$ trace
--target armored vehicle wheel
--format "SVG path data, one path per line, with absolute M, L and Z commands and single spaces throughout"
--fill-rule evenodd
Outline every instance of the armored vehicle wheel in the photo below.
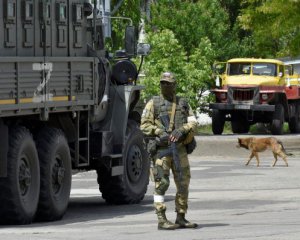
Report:
M 299 103 L 295 103 L 290 106 L 294 108 L 294 115 L 290 117 L 289 124 L 289 128 L 291 133 L 300 133 L 300 107 Z
M 72 173 L 71 172 L 71 160 L 69 147 L 66 138 L 61 130 L 54 128 L 44 128 L 37 134 L 37 146 L 40 163 L 41 185 L 39 201 L 37 213 L 37 221 L 51 221 L 58 220 L 62 218 L 67 208 L 70 194 Z
M 281 135 L 283 134 L 284 116 L 284 108 L 282 104 L 278 104 L 276 105 L 275 106 L 275 112 L 273 113 L 273 117 L 271 125 L 271 133 L 274 135 Z
M 225 120 L 225 116 L 223 112 L 219 110 L 215 109 L 213 109 L 212 114 L 212 130 L 215 135 L 219 135 L 222 134 L 224 128 Z
M 9 134 L 9 144 L 7 173 L 7 177 L 3 178 L 0 178 L 0 224 L 27 224 L 31 223 L 35 215 L 38 204 L 40 185 L 39 163 L 38 156 L 35 144 L 29 130 L 23 127 L 15 127 L 10 129 Z
M 116 176 L 111 176 L 110 170 L 102 168 L 97 171 L 98 177 L 99 188 L 102 193 L 102 197 L 109 203 L 116 204 L 128 204 L 139 203 L 144 197 L 147 190 L 147 186 L 149 182 L 149 164 L 148 155 L 145 146 L 143 135 L 137 124 L 133 121 L 129 121 L 127 127 L 125 145 L 123 159 L 124 169 L 122 175 Z

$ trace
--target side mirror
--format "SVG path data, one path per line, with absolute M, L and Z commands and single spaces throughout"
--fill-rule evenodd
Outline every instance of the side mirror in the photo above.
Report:
M 83 11 L 85 16 L 90 16 L 93 12 L 93 7 L 91 3 L 85 2 L 83 7 Z
M 135 27 L 133 26 L 128 26 L 126 27 L 125 36 L 125 50 L 128 56 L 131 57 L 136 55 L 136 42 Z
M 216 62 L 218 63 L 214 63 L 213 66 L 213 72 L 219 75 L 221 75 L 225 73 L 226 69 L 226 63 L 224 62 Z
M 145 56 L 149 54 L 151 46 L 150 48 L 150 44 L 144 43 L 139 43 L 137 46 L 137 54 L 140 55 Z

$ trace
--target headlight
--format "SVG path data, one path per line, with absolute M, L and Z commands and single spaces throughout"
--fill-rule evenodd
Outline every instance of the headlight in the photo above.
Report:
M 261 96 L 262 100 L 266 101 L 268 98 L 268 94 L 267 93 L 263 93 Z
M 220 99 L 223 100 L 225 100 L 227 96 L 226 97 L 226 93 L 221 93 L 220 95 Z

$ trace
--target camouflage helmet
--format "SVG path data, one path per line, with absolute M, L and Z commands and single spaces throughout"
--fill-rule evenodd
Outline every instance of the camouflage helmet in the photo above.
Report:
M 163 81 L 172 83 L 176 83 L 176 79 L 173 73 L 169 72 L 164 72 L 161 76 L 160 82 L 164 82 Z

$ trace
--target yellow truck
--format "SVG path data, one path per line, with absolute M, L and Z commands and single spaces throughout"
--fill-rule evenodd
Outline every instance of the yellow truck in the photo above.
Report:
M 284 122 L 288 122 L 290 133 L 300 133 L 300 75 L 293 72 L 293 66 L 282 61 L 274 59 L 242 58 L 229 59 L 226 63 L 221 63 L 215 64 L 215 69 L 217 74 L 215 88 L 211 90 L 215 97 L 215 102 L 208 105 L 212 111 L 212 130 L 214 134 L 222 134 L 225 122 L 230 120 L 233 133 L 247 133 L 251 125 L 257 123 L 265 123 L 270 124 L 270 129 L 272 134 L 277 135 L 283 134 L 283 128 Z

